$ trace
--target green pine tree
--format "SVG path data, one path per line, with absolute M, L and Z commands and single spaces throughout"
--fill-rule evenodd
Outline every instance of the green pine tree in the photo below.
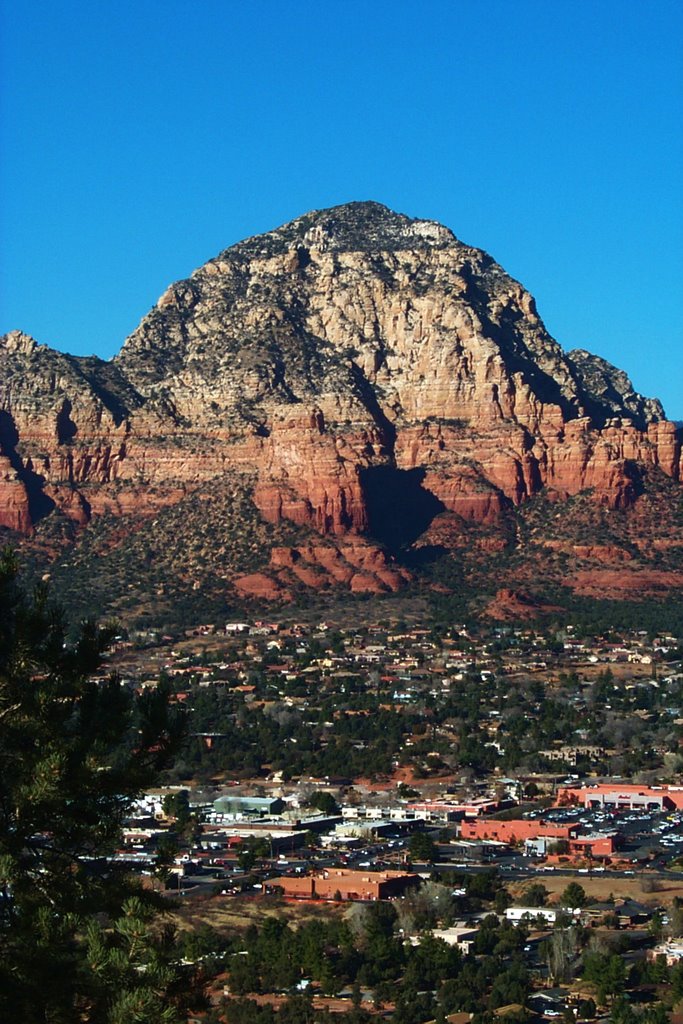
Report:
M 181 736 L 181 723 L 169 714 L 167 695 L 161 688 L 137 698 L 117 679 L 93 680 L 112 633 L 91 623 L 83 623 L 70 643 L 62 614 L 50 603 L 45 587 L 27 597 L 18 585 L 16 564 L 10 551 L 0 553 L 0 1019 L 58 1024 L 76 1021 L 108 1022 L 173 1021 L 173 969 L 162 964 L 171 936 L 154 926 L 152 900 L 106 858 L 120 842 L 122 824 L 134 797 L 153 782 L 175 752 Z

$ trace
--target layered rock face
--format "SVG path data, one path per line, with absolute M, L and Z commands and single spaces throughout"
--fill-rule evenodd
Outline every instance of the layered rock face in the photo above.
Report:
M 106 511 L 150 514 L 202 484 L 238 472 L 252 475 L 254 500 L 263 518 L 273 523 L 287 520 L 328 535 L 368 534 L 398 549 L 414 542 L 437 514 L 452 516 L 454 523 L 489 522 L 544 489 L 558 500 L 591 488 L 596 501 L 612 508 L 629 508 L 639 495 L 643 473 L 656 468 L 674 480 L 681 480 L 681 442 L 658 402 L 637 396 L 625 374 L 581 350 L 566 355 L 545 329 L 531 296 L 484 252 L 462 244 L 445 226 L 398 215 L 375 203 L 354 203 L 307 215 L 283 227 L 231 247 L 165 292 L 111 363 L 58 354 L 16 331 L 0 339 L 0 525 L 25 533 L 56 507 L 80 524 Z

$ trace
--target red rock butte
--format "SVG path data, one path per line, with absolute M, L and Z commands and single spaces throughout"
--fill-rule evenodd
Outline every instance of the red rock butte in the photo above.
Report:
M 566 354 L 547 332 L 531 295 L 484 252 L 461 243 L 446 226 L 397 214 L 371 201 L 313 212 L 273 231 L 236 244 L 168 288 L 111 362 L 62 354 L 15 330 L 0 339 L 0 526 L 25 537 L 57 511 L 82 527 L 103 514 L 150 517 L 212 481 L 246 480 L 261 518 L 272 524 L 291 522 L 310 531 L 311 542 L 291 551 L 275 550 L 257 573 L 234 573 L 242 594 L 284 596 L 288 579 L 314 586 L 323 578 L 354 589 L 396 590 L 408 575 L 385 554 L 409 547 L 432 531 L 457 536 L 471 523 L 495 525 L 505 513 L 541 493 L 557 502 L 586 491 L 598 505 L 617 510 L 633 508 L 652 473 L 681 482 L 681 439 L 657 401 L 638 396 L 625 374 L 581 349 Z

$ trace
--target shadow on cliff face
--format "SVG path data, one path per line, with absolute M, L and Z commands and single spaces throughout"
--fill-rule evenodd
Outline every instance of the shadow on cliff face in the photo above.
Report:
M 58 440 L 58 444 L 68 444 L 74 439 L 77 433 L 77 427 L 75 423 L 71 418 L 72 406 L 71 402 L 65 398 L 61 409 L 58 414 L 56 424 Z
M 426 530 L 436 515 L 444 511 L 445 505 L 421 484 L 425 475 L 424 469 L 400 470 L 393 466 L 369 467 L 361 471 L 360 480 L 365 500 L 368 519 L 368 532 L 371 537 L 382 544 L 394 554 L 405 552 Z
M 25 465 L 16 447 L 19 441 L 19 436 L 12 416 L 6 411 L 0 411 L 0 453 L 9 459 L 10 464 L 25 487 L 28 499 L 30 517 L 33 523 L 46 516 L 55 508 L 55 503 L 43 490 L 45 479 L 37 474 Z

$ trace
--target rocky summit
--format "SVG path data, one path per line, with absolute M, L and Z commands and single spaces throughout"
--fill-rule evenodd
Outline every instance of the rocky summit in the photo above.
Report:
M 85 589 L 105 566 L 109 582 L 94 593 L 97 610 L 180 593 L 202 593 L 209 585 L 229 602 L 254 598 L 289 600 L 313 588 L 379 592 L 419 585 L 449 590 L 451 572 L 481 594 L 491 615 L 537 606 L 535 596 L 550 582 L 563 592 L 615 596 L 667 592 L 682 584 L 681 437 L 657 401 L 639 396 L 624 373 L 580 348 L 566 354 L 546 330 L 531 295 L 484 252 L 466 245 L 439 223 L 405 217 L 371 201 L 310 213 L 280 228 L 235 244 L 166 290 L 111 362 L 61 354 L 14 330 L 0 339 L 0 526 L 36 568 L 78 579 Z

